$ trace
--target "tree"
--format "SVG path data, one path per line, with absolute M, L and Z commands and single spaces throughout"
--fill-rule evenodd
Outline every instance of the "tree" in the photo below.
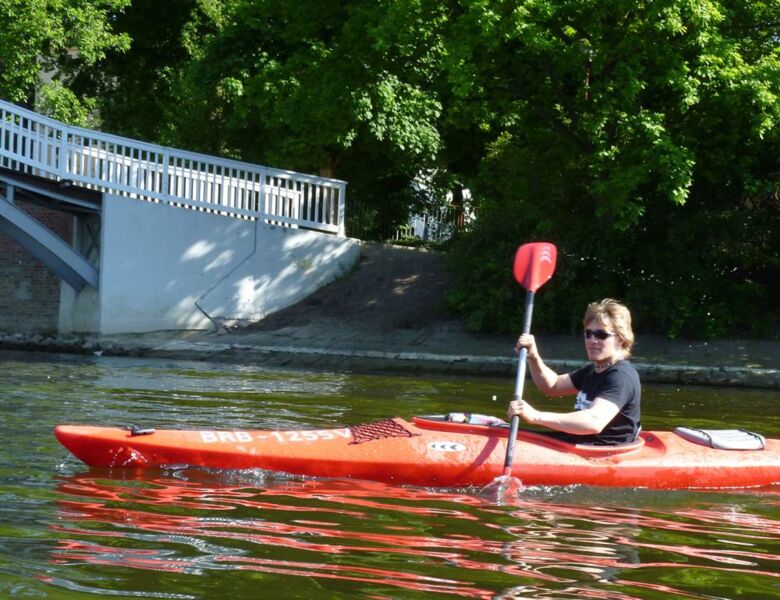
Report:
M 436 3 L 409 11 L 400 3 L 389 0 L 367 3 L 357 0 L 335 3 L 307 0 L 292 3 L 279 0 L 216 0 L 204 2 L 177 0 L 166 5 L 164 24 L 145 27 L 158 4 L 137 1 L 117 23 L 121 30 L 133 36 L 132 61 L 110 56 L 96 80 L 104 80 L 101 111 L 116 130 L 191 149 L 269 165 L 349 179 L 348 202 L 360 198 L 376 220 L 375 236 L 392 228 L 393 222 L 407 219 L 409 205 L 418 201 L 412 182 L 419 171 L 432 168 L 441 142 L 436 124 L 442 108 L 429 83 L 435 73 L 440 45 L 428 35 Z
M 131 5 L 114 18 L 113 31 L 131 40 L 129 48 L 107 53 L 88 73 L 84 73 L 78 82 L 80 93 L 98 97 L 102 125 L 104 129 L 118 135 L 175 146 L 180 140 L 174 129 L 174 122 L 184 119 L 179 115 L 183 103 L 188 103 L 181 85 L 182 72 L 198 57 L 205 37 L 217 31 L 221 22 L 224 2 L 220 0 L 207 1 L 195 0 L 167 0 L 163 3 L 152 0 L 133 0 Z M 197 123 L 189 122 L 188 128 L 197 127 Z
M 672 335 L 721 336 L 737 330 L 745 334 L 762 334 L 777 316 L 772 299 L 777 292 L 777 239 L 765 223 L 777 223 L 777 157 L 780 75 L 775 24 L 780 20 L 780 5 L 766 3 L 669 0 L 646 2 L 572 0 L 561 4 L 541 0 L 521 2 L 464 2 L 465 10 L 453 25 L 459 52 L 451 67 L 461 98 L 484 105 L 496 133 L 473 188 L 482 200 L 479 223 L 457 254 L 464 283 L 452 299 L 477 328 L 516 329 L 519 295 L 509 280 L 509 254 L 518 241 L 542 237 L 558 243 L 563 253 L 553 300 L 566 304 L 569 317 L 558 306 L 540 320 L 541 326 L 575 328 L 584 302 L 614 294 L 633 303 L 643 325 Z M 731 309 L 735 298 L 755 308 L 751 316 Z M 496 239 L 515 241 L 490 245 Z
M 114 20 L 114 34 L 134 39 L 129 56 L 113 50 L 86 76 L 83 67 L 68 83 L 81 97 L 99 96 L 100 111 L 112 131 L 199 151 L 348 180 L 348 232 L 362 226 L 363 237 L 383 238 L 426 198 L 414 184 L 423 175 L 438 193 L 469 187 L 479 212 L 474 228 L 456 240 L 452 253 L 462 280 L 451 301 L 476 329 L 516 330 L 522 293 L 511 279 L 511 254 L 520 242 L 538 238 L 556 242 L 561 250 L 555 286 L 546 289 L 550 308 L 538 315 L 537 325 L 560 331 L 577 327 L 582 305 L 600 296 L 615 295 L 631 303 L 641 327 L 674 335 L 758 334 L 777 329 L 779 181 L 780 56 L 778 48 L 779 3 L 742 0 L 387 0 L 334 2 L 266 0 L 172 0 L 160 6 L 148 0 L 137 0 Z M 732 311 L 735 302 L 751 307 L 749 311 Z
M 0 0 L 0 96 L 12 102 L 36 106 L 40 110 L 60 119 L 74 123 L 84 123 L 93 104 L 91 98 L 79 98 L 69 86 L 83 67 L 92 65 L 104 57 L 107 50 L 121 50 L 127 47 L 128 38 L 111 32 L 111 18 L 128 4 L 130 0 L 65 0 L 47 1 Z M 42 78 L 42 73 L 48 73 L 49 78 Z

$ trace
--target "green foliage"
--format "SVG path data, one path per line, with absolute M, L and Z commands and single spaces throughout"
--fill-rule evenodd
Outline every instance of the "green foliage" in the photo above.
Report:
M 34 99 L 37 88 L 42 98 L 37 107 L 54 110 L 58 118 L 72 118 L 79 122 L 85 122 L 87 114 L 92 107 L 93 100 L 82 98 L 69 89 L 82 70 L 103 59 L 108 51 L 120 51 L 127 48 L 130 39 L 111 30 L 111 21 L 131 0 L 56 0 L 52 1 L 0 0 L 0 97 L 19 103 L 26 103 Z M 42 77 L 42 72 L 49 74 L 49 78 Z
M 433 169 L 441 146 L 438 125 L 442 107 L 431 85 L 442 49 L 437 40 L 435 23 L 442 18 L 438 3 L 385 1 L 368 3 L 356 0 L 334 3 L 307 0 L 292 3 L 275 0 L 213 0 L 206 2 L 171 0 L 162 6 L 150 0 L 137 0 L 116 25 L 135 39 L 129 55 L 109 58 L 92 84 L 102 89 L 101 113 L 113 131 L 207 153 L 348 180 L 350 202 L 358 201 L 360 212 L 351 207 L 349 229 L 380 240 L 407 218 L 410 207 L 420 200 L 412 182 L 420 172 Z M 370 226 L 364 223 L 368 215 L 375 215 Z
M 94 125 L 92 117 L 96 105 L 95 98 L 87 98 L 79 99 L 74 92 L 57 81 L 53 81 L 49 84 L 40 88 L 35 100 L 35 110 L 43 114 L 49 115 L 53 118 L 76 126 L 87 127 Z
M 468 2 L 457 27 L 460 58 L 453 75 L 461 98 L 482 104 L 495 133 L 478 176 L 470 182 L 474 195 L 481 199 L 479 224 L 454 251 L 462 283 L 452 302 L 478 329 L 515 330 L 520 304 L 516 294 L 503 291 L 514 284 L 499 276 L 511 253 L 508 243 L 544 238 L 557 243 L 564 257 L 553 284 L 543 290 L 548 303 L 560 297 L 566 308 L 541 325 L 562 330 L 575 326 L 585 303 L 610 294 L 630 303 L 642 328 L 675 336 L 777 335 L 778 316 L 778 173 L 780 66 L 775 25 L 780 18 L 780 4 L 669 0 L 660 2 L 580 1 L 557 4 L 546 2 Z
M 189 102 L 180 86 L 182 72 L 200 52 L 203 37 L 217 29 L 221 20 L 222 1 L 186 0 L 133 0 L 131 5 L 114 18 L 114 32 L 132 40 L 129 48 L 108 54 L 86 75 L 74 83 L 81 94 L 99 96 L 99 108 L 104 130 L 120 135 L 170 145 L 181 142 L 175 131 L 175 124 L 191 116 L 188 111 Z

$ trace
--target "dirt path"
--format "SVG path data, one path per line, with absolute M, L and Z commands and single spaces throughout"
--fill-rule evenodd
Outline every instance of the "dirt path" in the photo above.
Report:
M 443 307 L 444 294 L 453 283 L 442 255 L 436 252 L 374 243 L 364 243 L 358 265 L 352 273 L 324 287 L 294 306 L 269 316 L 246 329 L 250 331 L 271 331 L 286 327 L 308 325 L 316 322 L 337 320 L 357 330 L 387 332 L 400 329 L 422 329 L 447 323 L 458 323 Z

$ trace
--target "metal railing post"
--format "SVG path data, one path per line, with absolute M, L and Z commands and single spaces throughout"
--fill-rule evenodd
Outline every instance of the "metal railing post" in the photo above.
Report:
M 338 204 L 338 231 L 337 235 L 340 237 L 345 237 L 346 235 L 345 223 L 346 207 L 346 183 L 343 183 L 337 187 L 339 197 Z

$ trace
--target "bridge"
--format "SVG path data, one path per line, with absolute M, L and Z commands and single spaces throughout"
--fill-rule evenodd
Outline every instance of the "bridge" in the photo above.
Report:
M 66 286 L 61 291 L 57 330 L 111 333 L 175 329 L 204 329 L 224 321 L 252 321 L 291 304 L 350 268 L 357 258 L 357 242 L 344 236 L 346 182 L 170 148 L 68 125 L 0 100 L 0 233 L 42 264 Z M 70 240 L 54 232 L 27 208 L 32 205 L 63 213 L 72 219 Z

